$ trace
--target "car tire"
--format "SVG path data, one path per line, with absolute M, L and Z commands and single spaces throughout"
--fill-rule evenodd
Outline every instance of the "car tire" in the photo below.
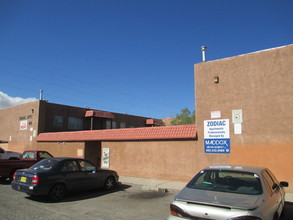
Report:
M 66 188 L 64 184 L 57 184 L 53 186 L 51 190 L 50 189 L 49 198 L 53 201 L 59 201 L 63 199 L 66 193 Z
M 115 187 L 116 183 L 115 179 L 112 177 L 108 177 L 105 182 L 104 184 L 104 188 L 107 190 L 111 190 Z

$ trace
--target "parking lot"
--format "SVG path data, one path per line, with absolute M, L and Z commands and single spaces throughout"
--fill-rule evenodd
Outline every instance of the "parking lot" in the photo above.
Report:
M 167 192 L 143 191 L 141 185 L 131 184 L 122 184 L 115 190 L 110 192 L 106 192 L 102 190 L 93 190 L 85 192 L 77 193 L 68 196 L 61 202 L 56 203 L 52 202 L 45 197 L 32 198 L 23 193 L 12 190 L 9 183 L 0 183 L 0 218 L 4 220 L 27 220 L 36 219 L 53 220 L 57 219 L 61 220 L 65 219 L 104 220 L 135 220 L 133 219 L 149 220 L 166 219 L 169 213 L 169 204 L 172 200 L 173 196 L 179 191 L 173 190 Z M 285 220 L 293 219 L 293 203 L 286 203 L 285 216 L 280 219 Z
M 0 190 L 1 194 L 0 199 L 0 219 L 22 220 L 41 219 L 47 220 L 52 219 L 57 219 L 61 220 L 66 219 L 81 219 L 88 220 L 92 219 L 99 220 L 127 220 L 140 219 L 144 220 L 155 219 L 166 219 L 169 212 L 169 204 L 176 192 L 166 192 L 142 191 L 140 185 L 132 185 L 122 184 L 115 190 L 110 192 L 106 192 L 102 190 L 93 190 L 85 192 L 77 193 L 67 196 L 62 202 L 56 203 L 52 202 L 45 197 L 36 198 L 32 198 L 25 194 L 12 190 L 9 184 L 5 183 L 6 184 L 0 184 Z

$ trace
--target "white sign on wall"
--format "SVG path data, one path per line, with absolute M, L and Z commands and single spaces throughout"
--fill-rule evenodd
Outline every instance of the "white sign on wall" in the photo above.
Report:
M 102 162 L 101 167 L 104 168 L 109 168 L 110 166 L 110 149 L 108 148 L 103 148 L 102 151 Z
M 211 111 L 211 118 L 214 118 L 212 119 L 217 118 L 221 118 L 221 111 Z
M 28 128 L 28 121 L 27 120 L 23 120 L 21 121 L 20 122 L 20 130 L 27 130 Z
M 217 120 L 205 120 L 204 123 L 204 143 L 205 153 L 230 153 L 230 134 L 229 119 L 221 119 Z

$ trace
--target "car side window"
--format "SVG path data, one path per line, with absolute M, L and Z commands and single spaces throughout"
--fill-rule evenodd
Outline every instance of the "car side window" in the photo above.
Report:
M 29 152 L 24 152 L 24 154 L 22 156 L 23 159 L 35 159 L 35 153 L 33 152 L 27 151 Z
M 61 172 L 74 172 L 79 171 L 79 169 L 78 165 L 76 161 L 66 161 L 61 169 Z
M 279 182 L 273 174 L 268 168 L 267 171 L 271 178 L 273 179 L 274 183 L 278 184 L 279 186 Z
M 38 152 L 40 160 L 41 159 L 51 158 L 51 156 L 46 152 Z
M 267 171 L 264 171 L 263 174 L 264 180 L 266 185 L 270 192 L 271 193 L 273 193 L 275 189 L 274 190 L 274 185 L 275 183 L 273 179 Z
M 80 160 L 79 163 L 80 166 L 82 171 L 96 171 L 96 167 L 92 164 L 87 161 Z

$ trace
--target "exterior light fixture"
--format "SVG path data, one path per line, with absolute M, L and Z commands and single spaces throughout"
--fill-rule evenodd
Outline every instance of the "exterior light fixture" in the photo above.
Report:
M 218 76 L 214 76 L 214 83 L 219 83 L 219 77 Z

